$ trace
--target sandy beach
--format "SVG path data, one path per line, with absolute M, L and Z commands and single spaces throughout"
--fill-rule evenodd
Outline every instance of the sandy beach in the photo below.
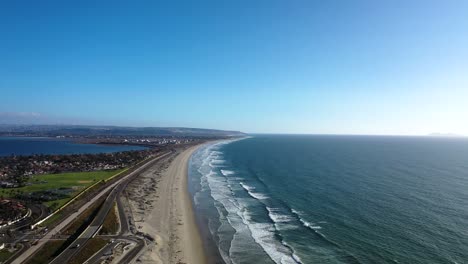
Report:
M 128 201 L 133 215 L 134 227 L 139 231 L 154 239 L 154 242 L 150 242 L 138 258 L 143 263 L 188 263 L 193 264 L 206 263 L 206 259 L 201 238 L 196 224 L 191 199 L 187 189 L 188 161 L 198 145 L 177 153 L 145 172 L 130 185 L 128 191 Z

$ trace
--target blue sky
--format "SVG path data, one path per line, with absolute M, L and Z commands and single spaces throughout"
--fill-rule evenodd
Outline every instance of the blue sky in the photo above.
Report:
M 142 126 L 182 126 L 241 130 L 247 132 L 369 134 L 425 134 L 433 132 L 448 132 L 468 135 L 468 1 L 251 1 L 3 1 L 0 5 L 0 87 L 1 91 L 0 122 L 99 124 Z

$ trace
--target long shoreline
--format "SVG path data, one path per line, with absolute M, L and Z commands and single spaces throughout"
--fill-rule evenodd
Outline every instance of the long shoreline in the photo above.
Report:
M 189 263 L 207 263 L 207 258 L 205 250 L 200 232 L 199 227 L 196 222 L 195 211 L 193 207 L 191 196 L 188 189 L 188 172 L 189 162 L 192 155 L 201 145 L 193 147 L 181 154 L 183 164 L 178 165 L 183 167 L 182 171 L 183 175 L 180 179 L 180 187 L 182 199 L 180 199 L 181 204 L 185 212 L 184 216 L 185 224 L 183 230 L 186 237 L 182 239 L 184 247 L 187 251 L 188 260 L 192 261 Z
M 132 184 L 130 202 L 132 208 L 134 221 L 138 229 L 154 238 L 154 243 L 150 243 L 139 259 L 144 263 L 179 263 L 202 264 L 207 263 L 207 256 L 196 219 L 191 197 L 188 188 L 188 173 L 189 161 L 192 155 L 202 145 L 193 146 L 178 153 L 159 168 L 153 168 L 144 173 Z

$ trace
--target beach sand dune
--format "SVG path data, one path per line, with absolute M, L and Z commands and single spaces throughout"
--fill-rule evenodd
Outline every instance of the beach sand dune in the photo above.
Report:
M 144 252 L 139 258 L 142 263 L 188 263 L 193 264 L 206 263 L 206 259 L 201 238 L 196 224 L 191 200 L 187 188 L 188 161 L 197 146 L 185 150 L 156 168 L 148 170 L 129 186 L 128 192 L 131 209 L 137 230 L 146 234 L 153 238 L 154 242 L 148 244 Z

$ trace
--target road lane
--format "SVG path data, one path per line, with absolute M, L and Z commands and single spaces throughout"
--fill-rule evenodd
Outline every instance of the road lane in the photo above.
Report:
M 166 153 L 154 158 L 135 170 L 136 171 L 131 172 L 126 176 L 110 185 L 96 195 L 77 210 L 69 215 L 69 216 L 56 226 L 49 231 L 44 237 L 38 240 L 36 245 L 28 249 L 12 262 L 12 264 L 19 264 L 23 263 L 39 249 L 50 239 L 55 235 L 59 234 L 61 230 L 67 226 L 73 221 L 82 213 L 95 203 L 99 199 L 104 195 L 124 181 L 137 175 L 149 167 L 155 162 L 164 157 L 170 154 L 170 152 L 166 152 Z

